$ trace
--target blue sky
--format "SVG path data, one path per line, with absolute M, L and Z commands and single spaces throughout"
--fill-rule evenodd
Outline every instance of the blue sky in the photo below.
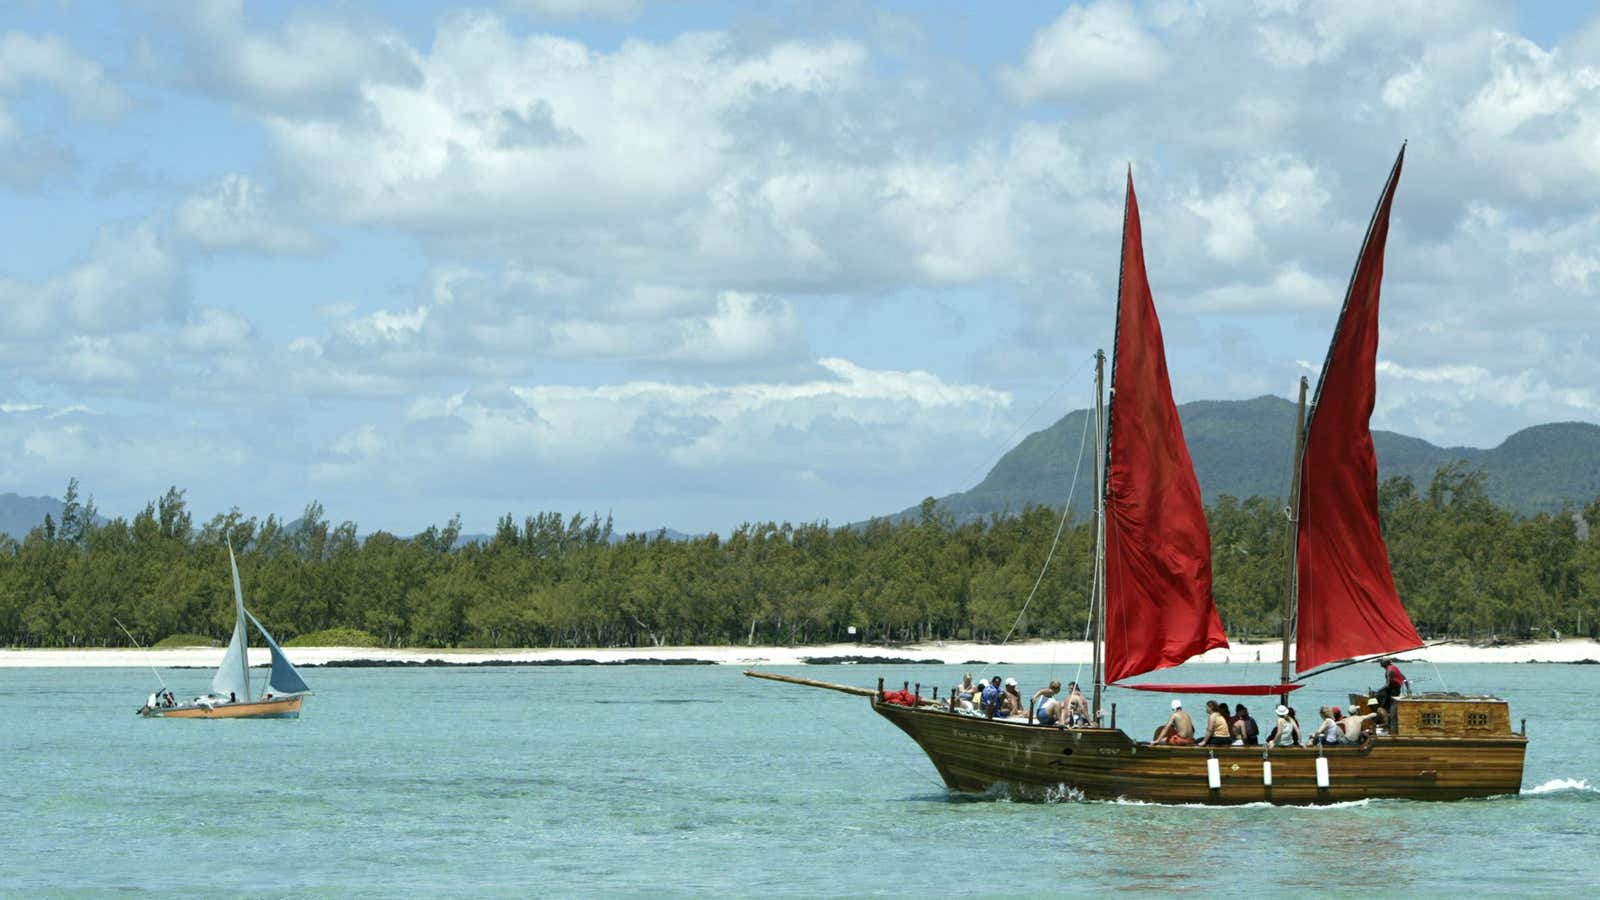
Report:
M 1594 324 L 1600 273 L 1600 17 L 1585 4 L 1200 2 L 1014 4 L 999 14 L 964 4 L 723 4 L 522 0 L 483 4 L 34 2 L 13 3 L 0 21 L 0 485 L 0 491 L 55 495 L 75 476 L 109 514 L 130 514 L 175 484 L 202 518 L 228 508 L 292 516 L 315 498 L 337 519 L 408 534 L 459 513 L 474 532 L 504 513 L 611 511 L 623 529 L 726 530 L 745 520 L 851 521 L 972 485 L 1018 437 L 1089 401 L 1091 354 L 1110 340 L 1123 172 L 1131 165 L 1139 189 L 1149 265 L 1179 401 L 1287 394 L 1320 360 L 1366 220 L 1399 142 L 1410 141 L 1390 239 L 1377 424 L 1447 444 L 1489 446 L 1530 423 L 1600 419 Z

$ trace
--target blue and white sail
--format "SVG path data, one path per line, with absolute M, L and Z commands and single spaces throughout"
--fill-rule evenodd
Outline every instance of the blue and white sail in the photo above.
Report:
M 230 545 L 229 552 L 236 604 L 236 623 L 224 658 L 212 681 L 211 694 L 223 698 L 233 697 L 240 701 L 248 701 L 250 697 L 250 686 L 248 652 L 248 639 L 245 621 L 245 612 L 237 567 Z
M 265 639 L 271 654 L 271 666 L 267 687 L 268 691 L 276 696 L 309 692 L 309 688 L 272 636 L 262 625 L 259 620 L 246 609 L 245 614 Z

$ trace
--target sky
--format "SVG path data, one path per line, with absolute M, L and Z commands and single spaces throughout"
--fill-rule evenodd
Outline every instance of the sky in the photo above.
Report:
M 856 521 L 974 485 L 1017 439 L 1092 401 L 1093 352 L 1111 342 L 1124 181 L 1130 167 L 1139 193 L 1148 266 L 1178 402 L 1290 394 L 1321 362 L 1366 225 L 1396 151 L 1409 140 L 1389 237 L 1375 424 L 1447 445 L 1494 446 L 1520 427 L 1600 416 L 1600 12 L 1585 3 L 1100 0 L 1066 4 L 680 2 L 551 0 L 449 3 L 11 0 L 0 18 L 0 492 L 58 496 L 73 477 L 106 515 L 131 515 L 175 485 L 200 521 L 226 509 L 293 519 L 313 499 L 335 520 L 407 535 L 459 515 L 468 534 L 542 511 L 611 513 L 619 530 L 723 531 L 752 521 Z

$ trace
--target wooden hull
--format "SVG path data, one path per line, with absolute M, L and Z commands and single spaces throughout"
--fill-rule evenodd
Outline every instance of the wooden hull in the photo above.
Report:
M 873 709 L 907 733 L 928 755 L 949 789 L 973 794 L 1002 789 L 1026 799 L 1076 798 L 1167 803 L 1224 804 L 1262 803 L 1308 805 L 1375 799 L 1455 800 L 1520 793 L 1527 740 L 1521 735 L 1462 738 L 1378 736 L 1363 744 L 1322 748 L 1220 747 L 1184 747 L 1136 743 L 1119 729 L 1095 728 L 1066 729 L 966 716 L 928 707 L 913 709 L 873 700 Z M 1210 787 L 1207 760 L 1214 756 L 1219 763 L 1219 788 Z M 1318 787 L 1316 759 L 1327 758 L 1327 788 Z M 1264 765 L 1271 762 L 1271 786 L 1265 784 Z
M 260 701 L 217 705 L 209 707 L 200 705 L 183 705 L 167 708 L 147 708 L 140 710 L 140 714 L 148 718 L 194 718 L 213 719 L 236 718 L 299 718 L 304 696 L 294 696 Z

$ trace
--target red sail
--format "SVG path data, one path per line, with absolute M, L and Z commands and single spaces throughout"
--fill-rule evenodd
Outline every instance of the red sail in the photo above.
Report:
M 1317 390 L 1304 449 L 1298 543 L 1298 587 L 1297 672 L 1304 672 L 1330 661 L 1415 648 L 1423 644 L 1398 597 L 1379 524 L 1377 504 L 1377 462 L 1368 422 L 1375 403 L 1375 375 L 1380 291 L 1391 204 L 1403 162 L 1403 146 L 1372 219 Z
M 1211 551 L 1201 495 L 1170 388 L 1162 337 L 1145 269 L 1138 209 L 1130 172 L 1127 190 L 1109 430 L 1105 535 L 1105 680 L 1111 682 L 1182 663 L 1190 657 L 1228 644 L 1212 596 Z

